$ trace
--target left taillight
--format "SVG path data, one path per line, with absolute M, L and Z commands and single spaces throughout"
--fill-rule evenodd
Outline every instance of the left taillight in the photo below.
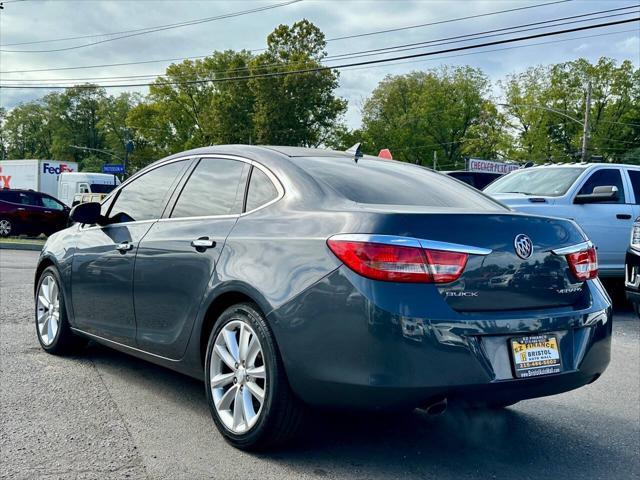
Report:
M 572 272 L 578 280 L 583 281 L 596 278 L 598 274 L 598 267 L 597 256 L 595 247 L 592 246 L 584 250 L 578 252 L 567 254 L 566 258 Z
M 384 281 L 418 283 L 446 283 L 454 281 L 459 278 L 463 271 L 469 255 L 464 253 L 421 248 L 415 247 L 333 239 L 329 239 L 327 243 L 332 252 L 348 267 L 357 273 L 368 278 Z

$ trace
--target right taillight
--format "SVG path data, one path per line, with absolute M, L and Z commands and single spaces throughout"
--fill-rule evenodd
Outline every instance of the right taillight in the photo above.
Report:
M 334 239 L 329 239 L 327 243 L 332 252 L 347 266 L 360 275 L 376 280 L 400 282 L 437 283 L 447 283 L 458 279 L 464 270 L 468 257 L 467 253 L 455 252 L 404 246 Z
M 583 281 L 596 278 L 598 274 L 598 267 L 596 251 L 595 247 L 592 246 L 584 250 L 578 252 L 567 254 L 566 258 L 573 274 L 575 275 L 578 280 Z

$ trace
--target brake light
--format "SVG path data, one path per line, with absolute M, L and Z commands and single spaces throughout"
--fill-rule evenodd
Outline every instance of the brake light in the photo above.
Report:
M 598 267 L 596 249 L 592 246 L 585 250 L 573 253 L 567 254 L 566 258 L 573 273 L 579 281 L 584 281 L 590 279 L 596 278 L 598 273 Z
M 451 282 L 459 278 L 463 271 L 469 255 L 464 253 L 385 244 L 329 239 L 327 243 L 332 252 L 347 266 L 357 273 L 368 278 L 384 281 L 421 283 L 446 283 Z

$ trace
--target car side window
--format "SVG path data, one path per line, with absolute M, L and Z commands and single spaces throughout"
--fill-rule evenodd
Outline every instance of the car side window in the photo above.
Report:
M 592 174 L 584 184 L 578 194 L 589 194 L 593 193 L 593 188 L 601 186 L 616 186 L 618 189 L 618 199 L 614 201 L 605 203 L 625 203 L 625 196 L 622 178 L 620 170 L 611 168 L 607 168 L 598 170 Z
M 41 198 L 44 207 L 49 209 L 63 211 L 64 207 L 61 203 L 54 199 L 49 197 L 43 196 Z
M 34 206 L 42 207 L 42 203 L 40 197 L 34 193 L 28 192 L 19 192 L 18 195 L 19 201 L 17 202 L 23 205 Z
M 16 192 L 8 190 L 3 190 L 5 191 L 0 191 L 0 200 L 7 202 L 14 203 L 20 203 L 20 201 Z
M 635 199 L 635 204 L 640 204 L 640 170 L 627 170 L 629 175 L 634 193 Z
M 245 166 L 244 162 L 228 159 L 205 158 L 201 160 L 191 174 L 175 204 L 170 218 L 177 218 L 236 214 L 240 213 L 241 206 L 237 199 L 243 192 L 244 182 L 241 182 L 242 173 Z
M 255 167 L 252 170 L 248 190 L 245 211 L 249 212 L 275 199 L 278 195 L 278 191 L 270 179 L 263 171 Z
M 107 223 L 118 223 L 148 220 L 160 218 L 166 202 L 169 191 L 175 180 L 186 165 L 186 161 L 177 161 L 156 168 L 135 179 L 130 183 L 122 188 L 112 205 L 107 216 Z

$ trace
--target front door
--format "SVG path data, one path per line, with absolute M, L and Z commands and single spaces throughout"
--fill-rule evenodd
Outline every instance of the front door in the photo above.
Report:
M 207 286 L 212 278 L 216 263 L 224 246 L 226 238 L 235 224 L 242 207 L 248 164 L 238 160 L 218 158 L 202 158 L 162 219 L 153 225 L 140 244 L 136 261 L 134 279 L 134 291 L 138 346 L 143 350 L 172 359 L 181 358 L 184 353 Z
M 189 161 L 184 160 L 163 165 L 142 174 L 126 184 L 117 193 L 115 199 L 104 204 L 104 225 L 79 226 L 77 247 L 72 264 L 72 299 L 75 327 L 92 334 L 128 345 L 134 346 L 136 329 L 133 307 L 133 275 L 136 252 L 140 242 L 153 224 L 162 214 L 172 190 Z
M 598 259 L 602 273 L 606 275 L 617 274 L 622 275 L 624 268 L 624 257 L 629 241 L 633 220 L 633 207 L 630 202 L 630 195 L 625 191 L 621 169 L 616 168 L 603 168 L 595 171 L 586 180 L 577 194 L 591 194 L 594 188 L 600 186 L 614 186 L 618 188 L 618 198 L 614 201 L 603 203 L 596 203 L 575 205 L 577 213 L 575 218 L 587 235 L 597 248 Z

